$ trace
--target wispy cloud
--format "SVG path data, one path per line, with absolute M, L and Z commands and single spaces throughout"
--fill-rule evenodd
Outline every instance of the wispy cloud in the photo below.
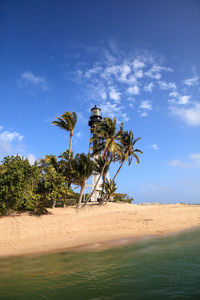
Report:
M 193 86 L 197 85 L 199 81 L 199 77 L 198 76 L 194 76 L 194 77 L 186 79 L 184 82 L 185 85 L 189 86 Z
M 151 78 L 159 80 L 160 79 L 162 75 L 162 71 L 166 71 L 169 72 L 174 71 L 171 68 L 167 67 L 163 67 L 159 65 L 155 64 L 149 69 L 149 70 L 145 72 L 145 75 Z
M 171 74 L 175 70 L 162 62 L 167 60 L 161 58 L 157 53 L 153 53 L 143 49 L 143 51 L 128 51 L 122 47 L 118 47 L 118 44 L 112 41 L 105 47 L 94 47 L 87 47 L 87 54 L 95 53 L 95 57 L 94 61 L 87 62 L 82 59 L 83 53 L 77 58 L 81 59 L 75 68 L 73 75 L 79 80 L 77 84 L 81 84 L 86 94 L 84 96 L 90 103 L 93 101 L 101 107 L 105 114 L 111 116 L 115 114 L 117 118 L 125 116 L 124 121 L 129 118 L 129 112 L 127 108 L 133 109 L 141 116 L 146 117 L 154 104 L 154 95 L 158 93 L 158 97 L 166 95 L 166 102 L 169 95 L 168 105 L 172 116 L 176 116 L 190 125 L 195 126 L 199 124 L 199 119 L 198 104 L 195 104 L 192 98 L 192 93 L 188 88 L 197 83 L 197 76 L 185 80 L 184 83 L 189 86 L 187 87 L 179 87 L 179 83 L 172 80 L 170 80 Z M 145 92 L 151 93 L 152 91 L 156 92 L 148 95 L 149 100 L 141 101 L 141 98 L 146 99 Z M 155 107 L 160 107 L 159 98 Z M 162 90 L 162 95 L 159 94 Z
M 117 91 L 114 87 L 112 87 L 109 94 L 110 99 L 112 99 L 117 102 L 119 102 L 120 101 L 121 93 Z
M 158 144 L 152 144 L 151 146 L 154 150 L 158 150 L 159 148 L 158 149 Z
M 15 147 L 16 143 L 21 143 L 24 137 L 24 136 L 17 132 L 5 131 L 4 131 L 0 133 L 0 154 L 4 156 L 9 154 L 13 154 L 13 147 Z
M 43 90 L 46 91 L 48 88 L 46 79 L 43 77 L 38 76 L 34 75 L 31 71 L 27 71 L 23 73 L 22 72 L 19 83 L 24 86 L 26 85 L 30 85 L 33 86 L 38 87 Z
M 150 92 L 152 92 L 154 85 L 153 81 L 152 83 L 151 81 L 150 83 L 144 86 L 144 90 Z
M 188 168 L 199 168 L 200 166 L 200 153 L 191 153 L 188 157 L 188 161 L 184 161 L 179 159 L 172 160 L 168 162 L 168 165 L 173 167 Z
M 82 136 L 82 132 L 80 131 L 76 133 L 76 136 L 79 140 Z
M 139 95 L 140 94 L 140 90 L 138 86 L 136 85 L 132 86 L 134 87 L 129 87 L 127 90 L 127 92 L 131 95 Z
M 159 188 L 159 186 L 155 184 L 149 184 L 145 185 L 142 185 L 143 190 L 144 189 L 149 189 L 147 190 L 151 189 L 149 190 L 155 190 Z
M 23 139 L 24 141 L 24 136 L 21 134 L 15 131 L 2 131 L 0 134 L 0 160 L 4 158 L 5 156 L 9 155 L 13 155 L 15 156 L 17 154 L 24 157 L 28 159 L 31 165 L 33 165 L 36 160 L 36 159 L 35 155 L 26 151 L 26 147 L 24 144 Z
M 15 141 L 22 141 L 24 137 L 17 132 L 13 132 L 5 131 L 0 134 L 0 139 L 3 140 L 10 142 Z
M 179 118 L 187 124 L 191 126 L 199 126 L 200 124 L 200 104 L 199 102 L 195 102 L 192 106 L 188 107 L 170 106 L 170 108 L 169 108 L 172 115 L 177 117 Z
M 145 101 L 141 101 L 141 103 L 139 107 L 142 109 L 151 110 L 152 110 L 152 106 L 149 100 L 143 100 Z
M 134 59 L 132 63 L 133 67 L 135 70 L 144 68 L 145 67 L 145 63 L 139 59 Z
M 185 95 L 183 96 L 179 96 L 177 104 L 186 105 L 189 103 L 189 100 L 191 96 Z
M 171 90 L 169 89 L 175 90 L 176 88 L 176 84 L 172 82 L 158 81 L 159 87 L 161 90 Z

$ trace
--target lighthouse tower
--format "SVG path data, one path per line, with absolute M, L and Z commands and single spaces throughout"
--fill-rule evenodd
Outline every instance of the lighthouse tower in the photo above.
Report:
M 91 114 L 90 119 L 88 123 L 88 124 L 90 127 L 91 133 L 90 138 L 92 138 L 94 137 L 94 133 L 92 129 L 94 128 L 95 124 L 102 121 L 101 110 L 100 108 L 99 108 L 95 105 L 96 106 L 91 109 Z M 100 190 L 100 186 L 102 182 L 101 179 L 100 179 L 97 186 L 95 191 L 92 196 L 91 199 L 92 202 L 97 201 L 98 201 L 99 195 L 98 189 L 99 190 Z M 99 174 L 95 172 L 93 172 L 92 177 L 92 182 L 91 187 L 93 191 L 94 186 L 95 186 L 97 181 L 99 177 Z M 98 140 L 90 144 L 90 148 L 93 147 L 95 147 L 95 143 L 96 145 L 98 144 Z M 98 158 L 99 155 L 94 155 L 93 158 Z

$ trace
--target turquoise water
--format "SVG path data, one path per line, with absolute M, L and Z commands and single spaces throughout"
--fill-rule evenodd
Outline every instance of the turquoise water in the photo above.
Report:
M 162 238 L 155 238 L 138 242 L 127 246 L 100 251 L 64 252 L 38 256 L 13 258 L 0 260 L 0 300 L 15 299 L 25 300 L 52 299 L 95 299 L 93 300 L 123 299 L 200 299 L 200 229 L 190 232 L 186 232 L 179 235 Z

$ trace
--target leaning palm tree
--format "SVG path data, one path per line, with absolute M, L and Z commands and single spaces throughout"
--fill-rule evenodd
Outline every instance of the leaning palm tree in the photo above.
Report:
M 136 160 L 137 165 L 139 162 L 139 158 L 137 154 L 135 153 L 140 153 L 140 154 L 144 153 L 142 151 L 138 149 L 134 149 L 134 146 L 137 141 L 141 139 L 140 137 L 135 139 L 134 138 L 132 130 L 128 131 L 123 131 L 120 136 L 119 140 L 121 145 L 120 147 L 121 151 L 118 152 L 118 158 L 121 162 L 120 166 L 117 171 L 112 181 L 113 183 L 117 176 L 125 161 L 128 160 L 128 166 L 129 164 L 130 166 L 133 156 Z
M 52 122 L 52 125 L 55 125 L 61 128 L 62 129 L 66 130 L 70 132 L 70 141 L 69 150 L 69 154 L 71 154 L 72 139 L 74 130 L 77 120 L 77 116 L 75 112 L 65 112 L 65 113 L 60 116 L 62 117 L 57 117 L 57 120 Z
M 80 186 L 80 194 L 79 199 L 77 204 L 77 208 L 80 208 L 82 200 L 83 192 L 85 185 L 87 179 L 89 178 L 93 171 L 94 167 L 94 163 L 91 159 L 90 156 L 83 153 L 79 154 L 77 154 L 75 158 L 72 162 L 74 172 L 75 176 L 74 175 L 73 183 Z
M 100 179 L 102 176 L 107 163 L 109 159 L 115 161 L 116 157 L 116 153 L 118 153 L 119 155 L 120 149 L 120 145 L 118 141 L 123 130 L 123 123 L 121 123 L 120 128 L 117 132 L 116 129 L 116 118 L 112 119 L 108 118 L 104 118 L 102 122 L 95 123 L 93 130 L 93 138 L 89 141 L 93 143 L 93 146 L 90 150 L 93 150 L 93 155 L 101 153 L 103 150 L 102 157 L 104 160 L 105 158 L 105 162 L 98 179 L 91 193 L 87 199 L 86 198 L 85 206 L 89 200 L 90 202 L 90 200 L 92 196 L 95 191 Z

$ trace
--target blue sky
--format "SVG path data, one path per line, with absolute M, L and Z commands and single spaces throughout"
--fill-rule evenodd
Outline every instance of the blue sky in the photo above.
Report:
M 91 108 L 96 104 L 101 107 L 103 116 L 116 117 L 119 122 L 123 121 L 125 130 L 133 129 L 135 137 L 142 137 L 136 146 L 143 151 L 140 164 L 136 165 L 134 161 L 130 167 L 124 166 L 117 178 L 118 190 L 134 197 L 136 202 L 187 202 L 196 203 L 200 202 L 200 59 L 200 1 L 192 0 L 156 1 L 152 0 L 124 1 L 20 1 L 0 0 L 0 34 L 1 38 L 0 51 L 0 97 L 1 101 L 0 120 L 0 158 L 18 153 L 28 158 L 31 162 L 48 154 L 59 154 L 68 148 L 69 137 L 65 132 L 50 124 L 54 119 L 66 111 L 77 111 L 78 119 L 73 141 L 73 151 L 78 152 L 87 152 L 89 135 L 88 120 Z M 111 171 L 111 177 L 118 166 L 116 164 Z

